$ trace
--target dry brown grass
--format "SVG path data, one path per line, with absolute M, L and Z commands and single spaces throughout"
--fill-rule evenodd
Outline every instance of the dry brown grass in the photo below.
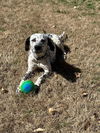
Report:
M 94 0 L 94 6 L 88 5 L 92 8 L 85 7 L 87 1 L 83 2 L 82 4 L 77 6 L 74 2 L 69 4 L 64 0 L 26 0 L 1 0 L 0 3 L 0 68 L 1 72 L 0 77 L 0 133 L 33 133 L 34 129 L 41 128 L 45 129 L 44 133 L 99 133 L 100 129 L 100 110 L 100 100 L 99 102 L 100 94 L 100 64 L 99 60 L 100 42 L 100 6 L 99 0 Z M 27 68 L 27 56 L 24 50 L 24 42 L 27 37 L 31 34 L 37 32 L 43 32 L 43 29 L 50 33 L 55 33 L 59 34 L 65 30 L 69 37 L 69 41 L 65 43 L 70 47 L 71 51 L 68 55 L 66 62 L 75 66 L 81 69 L 82 73 L 79 79 L 75 82 L 71 82 L 59 74 L 54 73 L 41 87 L 40 92 L 36 95 L 16 95 L 15 91 L 18 84 L 21 78 L 25 72 Z M 57 110 L 54 114 L 49 114 L 48 109 L 53 108 Z M 35 78 L 41 73 L 37 72 Z M 31 79 L 34 81 L 34 78 Z

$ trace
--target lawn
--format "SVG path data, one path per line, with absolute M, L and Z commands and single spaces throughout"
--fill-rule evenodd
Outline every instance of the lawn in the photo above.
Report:
M 44 133 L 100 133 L 100 0 L 23 0 L 0 0 L 0 73 L 0 133 L 28 133 L 41 132 L 35 129 L 42 128 Z M 43 33 L 43 31 L 50 33 L 61 34 L 64 30 L 68 36 L 68 40 L 64 44 L 69 47 L 71 52 L 68 52 L 66 62 L 64 66 L 58 66 L 58 68 L 64 69 L 64 71 L 54 72 L 42 85 L 38 94 L 24 94 L 16 95 L 16 89 L 22 77 L 25 73 L 27 69 L 27 52 L 25 52 L 24 44 L 27 37 L 34 33 Z M 34 76 L 30 79 L 34 82 L 41 73 L 41 72 L 36 71 Z M 77 68 L 82 73 L 76 73 Z

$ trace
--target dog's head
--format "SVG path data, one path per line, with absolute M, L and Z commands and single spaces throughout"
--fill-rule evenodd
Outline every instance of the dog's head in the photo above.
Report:
M 25 50 L 28 51 L 30 50 L 34 55 L 34 56 L 38 58 L 39 57 L 41 57 L 45 55 L 48 49 L 48 47 L 52 50 L 54 50 L 54 48 L 52 40 L 49 38 L 47 38 L 49 37 L 44 34 L 34 34 L 32 35 L 26 39 L 25 46 Z

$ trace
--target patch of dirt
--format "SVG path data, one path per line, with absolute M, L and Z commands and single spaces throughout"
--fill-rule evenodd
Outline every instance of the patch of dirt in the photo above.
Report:
M 46 1 L 48 0 L 1 0 L 0 5 L 0 72 L 1 70 L 0 79 L 0 133 L 32 133 L 36 129 L 44 129 L 43 132 L 46 133 L 88 133 L 99 133 L 100 129 L 100 117 L 99 119 L 100 114 L 99 107 L 100 109 L 100 104 L 99 100 L 100 96 L 100 64 L 99 60 L 100 38 L 100 24 L 99 9 L 98 5 L 96 0 L 95 0 L 96 4 L 95 3 L 96 9 L 90 9 L 86 10 L 85 8 L 81 9 L 77 9 L 76 7 L 65 4 L 65 3 L 52 0 Z M 25 73 L 27 69 L 27 54 L 24 49 L 24 43 L 26 38 L 33 33 L 38 32 L 43 32 L 44 29 L 48 33 L 52 33 L 61 34 L 64 30 L 68 35 L 69 39 L 65 44 L 70 48 L 71 52 L 67 54 L 67 58 L 65 62 L 57 67 L 55 72 L 43 83 L 38 94 L 34 95 L 26 94 L 16 95 L 16 89 L 22 77 Z M 48 108 L 53 108 L 57 110 L 56 113 L 48 113 Z M 37 78 L 41 73 L 36 71 L 35 77 L 32 77 L 33 83 Z M 78 69 L 82 73 L 75 73 Z

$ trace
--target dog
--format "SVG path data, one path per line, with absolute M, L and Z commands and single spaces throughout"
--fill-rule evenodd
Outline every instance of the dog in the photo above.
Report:
M 28 69 L 26 73 L 22 79 L 17 89 L 17 93 L 18 92 L 20 91 L 19 87 L 23 82 L 24 81 L 28 79 L 32 76 L 33 71 L 38 67 L 43 69 L 44 71 L 44 73 L 39 77 L 38 78 L 35 83 L 35 86 L 40 87 L 41 83 L 43 83 L 46 78 L 47 77 L 52 73 L 52 69 L 51 64 L 56 60 L 57 56 L 57 51 L 60 55 L 60 56 L 64 58 L 66 53 L 64 47 L 64 43 L 67 37 L 67 34 L 66 36 L 64 31 L 61 35 L 52 34 L 40 33 L 42 34 L 38 33 L 32 34 L 31 36 L 26 39 L 25 46 L 25 50 L 28 51 Z

